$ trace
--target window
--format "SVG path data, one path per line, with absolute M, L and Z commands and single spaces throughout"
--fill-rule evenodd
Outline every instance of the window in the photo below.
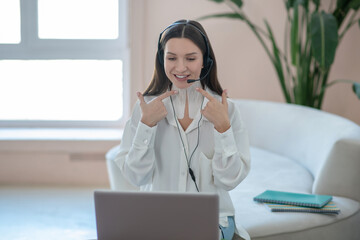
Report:
M 0 127 L 25 127 L 30 126 L 43 127 L 109 127 L 120 126 L 127 112 L 126 101 L 128 66 L 127 31 L 127 1 L 123 0 L 0 0 Z
M 0 44 L 5 43 L 11 44 L 15 44 L 20 42 L 20 4 L 19 0 L 3 0 L 1 1 L 0 2 Z
M 38 18 L 39 38 L 46 39 L 48 38 L 53 39 L 114 39 L 118 38 L 118 9 L 118 0 L 45 0 L 38 0 Z

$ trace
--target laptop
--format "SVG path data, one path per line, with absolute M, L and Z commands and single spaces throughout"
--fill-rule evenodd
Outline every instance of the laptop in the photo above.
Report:
M 184 240 L 188 239 L 207 240 L 219 240 L 219 200 L 217 194 L 201 193 L 144 192 L 132 191 L 134 192 L 124 192 L 105 190 L 98 190 L 94 192 L 97 233 L 98 240 L 141 240 L 145 239 L 150 240 Z

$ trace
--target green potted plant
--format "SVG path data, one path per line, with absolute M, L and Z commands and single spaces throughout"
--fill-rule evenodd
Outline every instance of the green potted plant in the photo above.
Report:
M 201 20 L 212 18 L 226 18 L 239 20 L 244 22 L 251 30 L 260 42 L 274 67 L 282 89 L 286 102 L 308 106 L 321 109 L 325 90 L 336 83 L 343 82 L 351 83 L 355 94 L 360 100 L 360 83 L 351 80 L 343 79 L 328 81 L 329 73 L 334 60 L 335 54 L 340 41 L 351 27 L 358 24 L 360 28 L 360 19 L 357 15 L 360 7 L 360 0 L 343 0 L 331 1 L 328 12 L 322 9 L 321 0 L 284 0 L 287 15 L 285 33 L 285 45 L 283 49 L 280 48 L 276 40 L 271 27 L 266 19 L 264 20 L 265 26 L 265 30 L 258 26 L 247 16 L 243 10 L 243 0 L 209 0 L 214 2 L 228 5 L 231 10 L 230 12 L 209 15 L 198 18 Z

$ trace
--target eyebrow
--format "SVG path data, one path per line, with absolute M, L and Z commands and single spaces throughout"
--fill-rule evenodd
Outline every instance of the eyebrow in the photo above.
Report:
M 200 54 L 197 52 L 194 52 L 186 54 L 186 56 Z M 177 55 L 177 54 L 170 52 L 166 52 L 166 54 Z

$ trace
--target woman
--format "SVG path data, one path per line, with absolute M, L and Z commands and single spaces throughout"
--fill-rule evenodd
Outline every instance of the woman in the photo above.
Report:
M 139 101 L 135 105 L 131 119 L 127 122 L 121 144 L 121 149 L 115 160 L 124 175 L 133 185 L 140 186 L 140 190 L 157 191 L 202 192 L 210 192 L 219 194 L 219 226 L 222 239 L 232 239 L 235 231 L 234 208 L 228 192 L 234 188 L 246 177 L 250 167 L 250 160 L 248 136 L 240 117 L 240 113 L 233 102 L 227 98 L 227 91 L 222 89 L 217 77 L 216 60 L 211 46 L 204 29 L 198 22 L 186 20 L 179 20 L 168 27 L 160 34 L 155 64 L 155 68 L 152 80 L 143 94 L 137 93 Z M 247 239 L 249 238 L 246 232 L 238 226 L 239 235 Z

